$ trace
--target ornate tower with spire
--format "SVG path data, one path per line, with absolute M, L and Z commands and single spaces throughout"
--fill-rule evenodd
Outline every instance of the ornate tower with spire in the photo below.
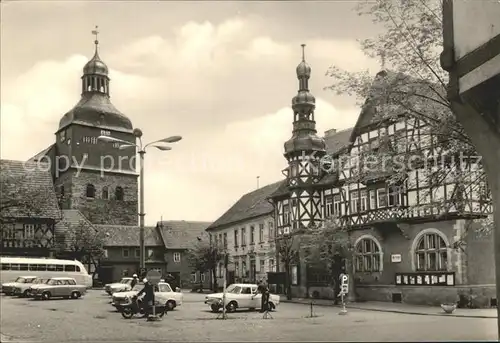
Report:
M 136 143 L 132 123 L 127 117 L 114 107 L 110 100 L 110 79 L 108 75 L 108 68 L 99 55 L 98 30 L 91 31 L 95 36 L 95 50 L 93 58 L 83 67 L 81 100 L 61 118 L 56 135 L 56 141 L 53 159 L 53 175 L 57 191 L 61 199 L 61 209 L 79 209 L 91 223 L 101 224 L 137 225 L 137 195 L 138 189 L 135 159 L 136 153 L 133 148 L 120 150 L 116 144 L 98 140 L 99 136 L 106 135 Z
M 317 136 L 316 125 L 314 117 L 315 103 L 315 97 L 309 92 L 309 79 L 311 75 L 311 67 L 305 62 L 305 44 L 302 44 L 302 60 L 296 69 L 299 85 L 298 94 L 292 99 L 293 117 L 293 127 L 292 136 L 284 145 L 284 155 L 288 163 L 288 183 L 291 195 L 290 201 L 291 223 L 291 230 L 304 229 L 319 224 L 322 218 L 321 211 L 321 196 L 319 191 L 314 187 L 321 177 L 320 160 L 326 153 L 326 145 L 324 139 Z

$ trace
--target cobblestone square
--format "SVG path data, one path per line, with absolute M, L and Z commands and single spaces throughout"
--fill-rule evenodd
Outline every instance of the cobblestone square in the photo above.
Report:
M 496 340 L 496 319 L 447 317 L 427 315 L 413 315 L 357 310 L 350 310 L 347 316 L 338 316 L 339 308 L 320 306 L 313 307 L 315 318 L 307 318 L 310 314 L 310 307 L 304 304 L 282 303 L 273 315 L 274 319 L 264 320 L 261 313 L 245 311 L 229 314 L 227 320 L 216 320 L 217 315 L 210 312 L 203 302 L 204 295 L 185 293 L 183 305 L 169 313 L 159 322 L 147 322 L 143 319 L 125 320 L 119 313 L 114 311 L 109 303 L 110 299 L 103 291 L 93 290 L 80 300 L 61 300 L 35 301 L 28 299 L 20 299 L 3 296 L 1 300 L 1 331 L 3 339 L 15 341 L 113 341 L 117 342 L 148 341 L 355 341 L 412 341 L 435 340 Z

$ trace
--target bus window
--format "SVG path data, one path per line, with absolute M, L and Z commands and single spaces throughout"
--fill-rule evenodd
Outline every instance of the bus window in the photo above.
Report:
M 23 263 L 25 264 L 20 264 L 20 270 L 22 271 L 26 271 L 28 270 L 28 266 L 30 265 Z
M 47 265 L 47 271 L 56 271 L 56 265 Z
M 36 264 L 38 265 L 34 265 L 36 266 L 36 270 L 41 271 L 46 271 L 47 269 L 47 265 L 43 264 Z
M 10 264 L 1 264 L 1 269 L 4 270 L 10 270 Z
M 62 265 L 56 265 L 56 271 L 64 271 L 64 267 L 66 266 Z
M 75 265 L 65 265 L 64 268 L 65 266 L 65 271 L 68 272 L 75 272 L 76 270 Z
M 11 270 L 19 270 L 19 266 L 20 268 L 19 264 L 11 264 Z

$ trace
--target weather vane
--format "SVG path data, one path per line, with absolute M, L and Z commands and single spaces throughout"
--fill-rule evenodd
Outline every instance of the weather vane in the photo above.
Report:
M 93 35 L 95 35 L 95 42 L 94 42 L 97 46 L 99 42 L 98 41 L 98 36 L 99 32 L 98 30 L 98 26 L 96 25 L 94 30 L 92 32 Z

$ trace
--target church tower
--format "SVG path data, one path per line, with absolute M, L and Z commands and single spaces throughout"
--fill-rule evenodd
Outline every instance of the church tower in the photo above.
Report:
M 98 32 L 96 26 L 94 56 L 84 67 L 81 79 L 82 91 L 80 101 L 61 118 L 56 135 L 55 153 L 53 167 L 54 182 L 61 201 L 61 209 L 78 209 L 90 221 L 95 224 L 137 225 L 138 211 L 137 204 L 138 186 L 136 168 L 136 152 L 134 148 L 120 150 L 118 144 L 98 140 L 98 136 L 108 136 L 136 143 L 132 123 L 127 117 L 114 107 L 110 100 L 110 81 L 108 68 L 99 55 L 99 42 L 97 38 Z
M 314 187 L 321 177 L 320 160 L 326 153 L 326 145 L 324 139 L 317 136 L 316 125 L 314 117 L 315 103 L 315 97 L 310 93 L 308 84 L 311 73 L 311 67 L 305 62 L 305 44 L 302 44 L 302 60 L 296 69 L 299 85 L 298 94 L 292 99 L 293 117 L 293 127 L 292 136 L 284 145 L 284 155 L 288 163 L 288 183 L 290 194 L 291 230 L 301 230 L 320 224 L 322 218 L 321 211 L 321 194 Z

